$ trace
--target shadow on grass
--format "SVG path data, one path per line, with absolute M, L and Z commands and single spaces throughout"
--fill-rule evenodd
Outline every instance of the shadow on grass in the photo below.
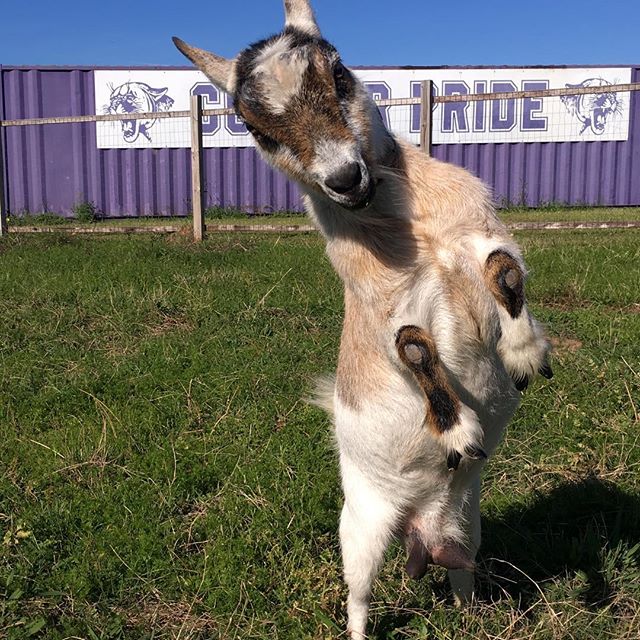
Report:
M 546 494 L 535 497 L 525 505 L 513 505 L 497 516 L 483 518 L 483 540 L 479 556 L 478 576 L 476 582 L 479 605 L 512 599 L 516 609 L 526 615 L 532 605 L 540 600 L 542 591 L 549 600 L 556 598 L 574 601 L 577 605 L 593 610 L 600 610 L 609 605 L 621 589 L 639 589 L 631 585 L 640 585 L 640 499 L 615 485 L 595 478 L 590 478 L 577 482 L 565 482 Z M 372 637 L 378 640 L 402 637 L 401 629 L 408 628 L 415 614 L 409 611 L 405 613 L 386 613 L 378 617 Z M 437 600 L 451 602 L 451 595 L 448 580 L 433 580 L 431 585 Z
M 589 478 L 578 482 L 561 484 L 546 495 L 541 495 L 525 506 L 513 506 L 494 519 L 483 520 L 483 542 L 480 552 L 481 571 L 478 586 L 481 600 L 494 600 L 507 594 L 515 599 L 523 610 L 540 598 L 540 592 L 534 581 L 544 589 L 544 583 L 557 579 L 579 577 L 580 582 L 574 595 L 588 607 L 605 607 L 614 596 L 620 581 L 627 583 L 629 579 L 638 580 L 637 545 L 640 539 L 640 499 L 615 485 L 595 478 Z

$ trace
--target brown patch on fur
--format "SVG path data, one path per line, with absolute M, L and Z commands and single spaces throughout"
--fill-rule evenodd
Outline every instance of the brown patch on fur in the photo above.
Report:
M 421 328 L 409 325 L 401 328 L 398 333 L 396 340 L 396 348 L 401 360 L 413 374 L 415 378 L 428 400 L 427 415 L 427 423 L 433 432 L 439 435 L 451 429 L 458 422 L 460 409 L 460 401 L 449 383 L 439 358 L 435 343 L 431 337 Z
M 357 256 L 360 268 L 355 269 L 354 273 L 358 278 L 358 272 L 362 271 L 380 272 L 384 270 L 405 270 L 415 265 L 418 255 L 417 240 L 410 222 L 400 218 L 382 218 L 359 222 L 356 217 L 352 215 L 353 220 L 348 220 L 344 230 L 344 236 L 353 239 L 363 251 Z M 385 274 L 385 279 L 391 274 Z
M 485 263 L 485 275 L 488 287 L 498 302 L 505 308 L 512 318 L 518 318 L 524 305 L 524 275 L 518 262 L 507 252 L 503 250 L 496 250 L 489 255 Z
M 448 302 L 449 309 L 453 312 L 453 316 L 459 341 L 467 351 L 472 350 L 476 353 L 476 357 L 480 357 L 484 345 L 491 342 L 493 329 L 485 298 L 484 286 L 481 279 L 463 269 L 455 262 L 446 266 L 440 263 L 436 263 L 435 267 L 443 287 L 443 292 Z
M 384 387 L 387 376 L 387 363 L 378 347 L 381 322 L 362 301 L 346 290 L 345 295 L 345 314 L 336 375 L 336 387 L 339 399 L 351 409 L 358 409 L 362 399 L 377 393 Z
M 291 149 L 304 168 L 309 170 L 315 158 L 316 152 L 316 143 L 321 140 L 342 141 L 354 141 L 354 136 L 343 116 L 337 96 L 330 63 L 320 50 L 311 48 L 308 65 L 298 94 L 292 97 L 283 113 L 271 113 L 265 110 L 258 112 L 241 98 L 237 107 L 243 119 L 260 134 L 266 135 L 278 143 Z M 297 172 L 291 172 L 291 167 L 281 166 L 282 170 L 301 180 Z M 259 76 L 250 81 L 256 83 L 256 91 L 262 90 Z

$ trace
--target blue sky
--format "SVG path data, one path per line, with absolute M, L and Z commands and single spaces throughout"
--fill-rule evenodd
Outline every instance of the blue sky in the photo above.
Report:
M 473 65 L 640 64 L 640 0 L 502 0 L 483 2 L 465 0 L 438 2 L 427 0 L 393 0 L 388 2 L 357 0 L 316 0 L 314 4 L 323 35 L 337 47 L 348 65 Z M 0 34 L 0 65 L 97 65 L 101 66 L 178 65 L 186 63 L 169 40 L 175 34 L 190 42 L 229 57 L 250 42 L 280 30 L 283 23 L 282 0 L 213 0 L 181 4 L 160 0 L 135 0 L 94 3 L 89 0 L 3 0 Z

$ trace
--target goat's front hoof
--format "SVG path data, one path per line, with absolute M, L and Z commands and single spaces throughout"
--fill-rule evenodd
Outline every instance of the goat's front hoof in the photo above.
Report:
M 548 363 L 544 363 L 539 369 L 539 373 L 544 377 L 547 379 L 549 379 L 553 378 L 553 371 L 551 367 Z
M 486 460 L 488 457 L 486 452 L 480 447 L 476 445 L 468 445 L 465 449 L 465 455 L 470 458 L 476 460 Z
M 458 468 L 462 458 L 462 454 L 457 451 L 453 451 L 448 454 L 447 459 L 447 467 L 448 471 L 456 471 Z
M 486 460 L 488 457 L 486 452 L 480 447 L 476 445 L 470 444 L 465 447 L 464 452 L 464 456 L 472 460 Z M 463 454 L 455 450 L 449 453 L 447 457 L 447 467 L 448 471 L 457 471 L 462 460 Z
M 517 390 L 522 392 L 522 391 L 526 390 L 529 384 L 529 375 L 524 374 L 519 377 L 513 379 L 514 384 Z

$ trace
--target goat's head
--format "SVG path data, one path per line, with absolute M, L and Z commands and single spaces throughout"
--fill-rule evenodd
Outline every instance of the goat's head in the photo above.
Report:
M 354 209 L 365 207 L 371 202 L 375 191 L 375 171 L 379 157 L 393 144 L 375 105 L 362 85 L 343 64 L 336 49 L 321 37 L 313 12 L 307 0 L 284 0 L 286 21 L 283 32 L 249 46 L 233 60 L 227 60 L 174 38 L 175 45 L 206 74 L 213 84 L 232 95 L 236 112 L 243 119 L 266 160 L 300 183 L 306 190 L 321 194 L 345 208 Z

